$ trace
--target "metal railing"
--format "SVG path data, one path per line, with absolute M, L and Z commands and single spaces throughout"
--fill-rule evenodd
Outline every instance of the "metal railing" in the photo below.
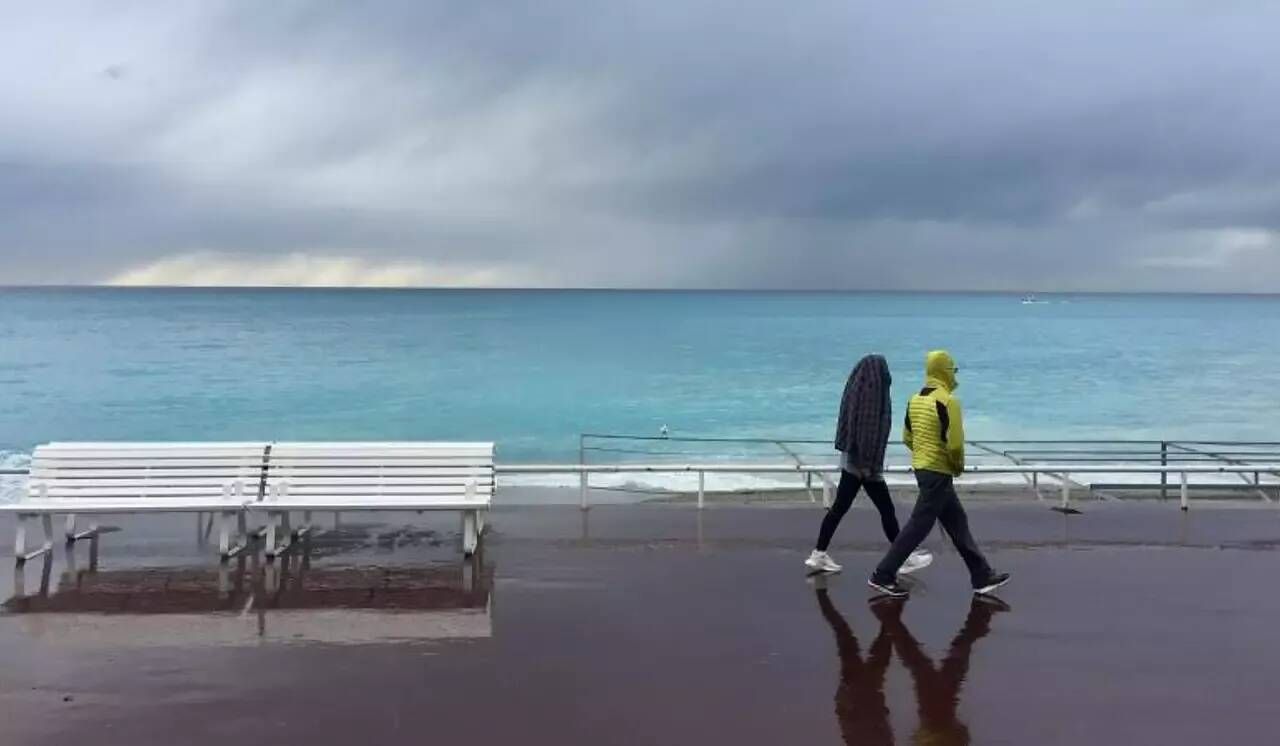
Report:
M 589 508 L 587 477 L 592 474 L 647 473 L 690 473 L 698 476 L 697 506 L 704 509 L 706 496 L 705 479 L 707 474 L 794 474 L 817 476 L 823 480 L 823 504 L 829 507 L 834 483 L 830 477 L 840 471 L 838 465 L 742 463 L 615 463 L 611 464 L 543 464 L 499 465 L 494 468 L 499 475 L 577 474 L 581 476 L 581 508 Z M 1280 463 L 1252 464 L 1216 464 L 1152 465 L 1051 463 L 1047 464 L 985 464 L 967 466 L 963 474 L 1013 474 L 1028 475 L 1051 474 L 1060 481 L 1060 510 L 1070 510 L 1073 474 L 1136 474 L 1179 475 L 1180 508 L 1187 510 L 1190 504 L 1190 475 L 1263 473 L 1280 477 Z M 884 474 L 910 474 L 913 470 L 908 466 L 897 465 L 884 468 Z M 1280 482 L 1266 485 L 1280 490 Z
M 969 440 L 970 461 L 989 469 L 994 465 L 1036 467 L 1021 471 L 1005 469 L 997 473 L 1020 474 L 1041 500 L 1040 476 L 1050 477 L 1059 483 L 1069 481 L 1068 474 L 1151 474 L 1151 481 L 1094 481 L 1081 486 L 1102 496 L 1158 490 L 1161 498 L 1168 498 L 1172 490 L 1182 488 L 1171 484 L 1170 475 L 1179 471 L 1172 468 L 1135 470 L 1131 467 L 1147 465 L 1165 467 L 1205 465 L 1244 467 L 1215 473 L 1233 475 L 1239 482 L 1192 486 L 1198 489 L 1211 488 L 1225 492 L 1249 491 L 1264 501 L 1275 500 L 1261 477 L 1277 475 L 1275 464 L 1280 462 L 1280 441 L 1065 439 L 1024 439 L 992 440 Z M 652 463 L 699 460 L 714 463 L 729 460 L 764 460 L 779 456 L 798 467 L 832 464 L 835 459 L 830 440 L 733 437 L 704 437 L 587 433 L 580 435 L 578 464 L 589 465 L 597 457 L 616 462 L 642 458 Z M 906 461 L 907 451 L 899 442 L 889 444 L 890 460 Z M 812 480 L 822 472 L 801 470 L 810 500 L 815 500 Z M 584 495 L 590 487 L 590 471 L 579 471 L 579 488 Z M 823 491 L 830 489 L 829 479 L 823 475 Z M 705 490 L 705 475 L 699 477 L 699 485 Z M 1100 469 L 1085 469 L 1080 467 L 1106 465 Z
M 1255 470 L 1245 469 L 1238 473 L 1241 483 L 1237 488 L 1259 490 L 1261 473 L 1268 473 L 1267 463 L 1280 462 L 1280 441 L 1143 440 L 981 440 L 968 443 L 977 450 L 1007 459 L 1012 463 L 1022 464 L 1052 461 L 1079 463 L 1158 463 L 1163 466 L 1182 463 L 1212 463 L 1259 467 Z M 1168 472 L 1162 472 L 1158 484 L 1124 484 L 1125 489 L 1159 489 L 1163 498 L 1168 496 Z M 1117 486 L 1100 482 L 1090 487 L 1103 490 Z

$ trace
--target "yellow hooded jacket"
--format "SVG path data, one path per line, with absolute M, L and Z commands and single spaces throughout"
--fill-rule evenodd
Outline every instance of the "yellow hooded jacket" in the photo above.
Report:
M 964 471 L 964 436 L 960 401 L 952 394 L 958 385 L 956 379 L 957 364 L 948 352 L 936 349 L 926 355 L 926 375 L 924 388 L 910 399 L 906 415 L 903 442 L 912 453 L 912 465 L 914 469 L 959 476 Z

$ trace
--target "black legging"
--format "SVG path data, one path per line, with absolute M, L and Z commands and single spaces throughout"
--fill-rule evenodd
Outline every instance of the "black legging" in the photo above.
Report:
M 820 551 L 826 551 L 837 527 L 852 504 L 860 489 L 864 488 L 880 514 L 881 522 L 886 538 L 891 543 L 898 537 L 899 529 L 894 506 L 887 485 L 882 479 L 864 481 L 853 473 L 842 470 L 835 503 L 828 510 L 822 522 L 816 548 Z

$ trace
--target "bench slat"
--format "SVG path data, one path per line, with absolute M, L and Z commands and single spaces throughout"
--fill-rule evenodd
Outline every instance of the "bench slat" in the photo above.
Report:
M 277 459 L 272 458 L 270 465 L 271 470 L 305 470 L 332 471 L 338 468 L 360 468 L 365 471 L 374 468 L 416 468 L 416 470 L 429 470 L 429 468 L 474 468 L 480 470 L 493 467 L 493 462 L 470 459 L 451 458 L 446 461 L 431 461 L 419 458 L 380 458 L 358 459 L 349 458 L 315 459 L 315 461 L 296 461 L 287 458 Z
M 490 484 L 494 482 L 492 473 L 485 475 L 478 475 L 474 478 L 467 476 L 417 476 L 409 477 L 389 476 L 381 478 L 377 475 L 365 475 L 341 477 L 322 476 L 318 477 L 307 476 L 303 477 L 282 477 L 269 479 L 268 484 L 287 482 L 290 486 L 313 485 L 375 485 L 379 484 L 394 485 L 462 485 L 474 481 L 478 484 Z
M 317 475 L 342 475 L 342 473 L 375 473 L 384 472 L 410 476 L 414 473 L 443 473 L 448 476 L 454 473 L 488 473 L 493 471 L 493 463 L 475 463 L 458 466 L 435 466 L 429 463 L 402 463 L 371 462 L 367 463 L 300 464 L 276 464 L 267 471 L 271 473 L 313 473 Z
M 51 494 L 59 492 L 90 492 L 103 491 L 156 493 L 160 490 L 181 490 L 190 491 L 221 492 L 226 485 L 239 485 L 243 488 L 251 487 L 256 493 L 259 483 L 257 479 L 237 481 L 212 480 L 165 481 L 125 480 L 106 482 L 84 482 L 67 480 L 30 482 L 29 489 L 32 494 L 39 494 L 42 489 Z
M 456 442 L 444 441 L 280 441 L 272 444 L 274 448 L 289 450 L 337 452 L 349 451 L 368 452 L 366 451 L 445 450 L 492 451 L 496 445 L 490 441 L 460 441 Z
M 348 448 L 322 449 L 298 449 L 276 444 L 272 449 L 272 456 L 281 458 L 320 459 L 359 458 L 364 459 L 403 459 L 407 458 L 436 459 L 462 458 L 467 459 L 491 459 L 494 451 L 490 448 L 416 448 L 394 449 L 371 448 L 367 449 Z
M 242 475 L 214 474 L 194 474 L 190 471 L 148 472 L 115 470 L 88 474 L 57 472 L 32 473 L 30 481 L 64 484 L 70 486 L 138 486 L 158 484 L 218 484 L 236 480 L 257 482 L 261 477 L 258 471 Z M 286 480 L 294 483 L 315 482 L 384 481 L 388 483 L 463 483 L 472 479 L 483 482 L 494 480 L 494 470 L 441 469 L 389 470 L 362 470 L 272 472 L 268 481 Z
M 33 453 L 33 457 L 37 457 L 58 460 L 93 459 L 105 458 L 150 459 L 186 458 L 190 457 L 218 459 L 231 458 L 248 458 L 261 457 L 266 444 L 260 446 L 228 448 L 206 447 L 162 448 L 147 447 L 143 448 L 94 448 L 90 449 L 72 448 L 53 449 L 46 446 L 39 446 Z
M 285 502 L 266 501 L 251 503 L 247 506 L 250 510 L 267 511 L 325 510 L 348 511 L 405 510 L 484 510 L 490 507 L 490 500 L 488 496 L 469 501 L 456 496 L 446 496 L 418 498 L 411 497 L 389 498 L 375 502 L 362 498 L 354 498 L 350 496 L 334 496 L 317 495 L 303 497 Z
M 159 449 L 224 448 L 263 448 L 267 441 L 253 441 L 54 441 L 39 445 L 38 449 L 51 450 L 78 449 L 122 450 L 154 448 Z
M 466 490 L 462 485 L 452 486 L 412 486 L 338 485 L 297 486 L 290 484 L 283 498 L 306 494 L 365 495 L 375 498 L 385 495 L 438 495 L 449 494 L 462 495 Z M 490 494 L 493 490 L 492 485 L 477 485 L 476 494 Z M 274 496 L 269 493 L 267 499 L 274 499 Z
M 234 472 L 229 477 L 227 470 L 153 468 L 119 469 L 65 469 L 31 468 L 30 475 L 31 480 L 54 480 L 81 481 L 101 480 L 105 481 L 118 480 L 179 480 L 190 479 L 225 480 L 235 478 Z M 250 469 L 245 469 L 246 476 L 260 476 L 262 466 L 258 465 Z
M 173 499 L 155 498 L 114 499 L 105 501 L 98 501 L 91 499 L 58 499 L 40 500 L 30 499 L 16 503 L 0 504 L 0 512 L 15 513 L 39 513 L 43 512 L 96 514 L 101 513 L 196 512 L 239 511 L 243 504 L 239 499 L 229 502 L 218 497 L 204 496 L 198 498 Z
M 69 486 L 59 483 L 45 485 L 45 492 L 48 496 L 69 495 L 98 496 L 125 495 L 218 494 L 223 493 L 223 484 L 198 484 L 182 485 L 148 484 L 128 486 L 95 485 L 91 486 Z M 381 483 L 366 481 L 340 483 L 326 482 L 290 482 L 286 483 L 288 492 L 331 489 L 335 490 L 374 493 L 380 490 L 388 492 L 405 492 L 437 490 L 451 490 L 460 491 L 468 484 L 464 482 L 425 483 L 416 482 L 404 483 Z M 250 492 L 256 493 L 258 484 L 241 483 L 242 493 Z M 476 481 L 477 488 L 492 488 L 493 483 Z M 35 497 L 42 494 L 39 487 L 31 487 L 30 494 Z M 270 483 L 273 488 L 277 483 Z
M 62 471 L 120 469 L 145 469 L 149 465 L 170 469 L 196 469 L 212 471 L 250 470 L 261 467 L 261 456 L 255 459 L 217 460 L 179 458 L 159 460 L 134 460 L 109 458 L 90 460 L 83 459 L 66 462 L 59 462 L 37 457 L 33 458 L 32 470 L 53 470 Z
M 99 487 L 84 489 L 51 487 L 45 496 L 52 499 L 71 498 L 96 499 L 121 498 L 151 498 L 194 496 L 219 496 L 225 493 L 220 486 L 201 486 L 179 487 L 157 486 L 142 488 L 135 487 L 119 488 L 109 488 Z M 257 496 L 257 485 L 252 485 L 252 489 L 242 489 L 240 493 L 242 499 L 246 496 Z M 33 491 L 29 494 L 35 499 L 41 499 L 41 493 Z

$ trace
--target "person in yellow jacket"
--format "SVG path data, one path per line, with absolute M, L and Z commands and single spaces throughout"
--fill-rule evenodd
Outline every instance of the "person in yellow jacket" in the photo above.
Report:
M 908 591 L 897 583 L 897 575 L 903 563 L 928 535 L 936 522 L 940 522 L 968 568 L 975 593 L 989 594 L 1008 581 L 1009 574 L 994 572 L 980 551 L 969 529 L 967 516 L 954 489 L 953 479 L 964 472 L 964 437 L 961 405 L 954 393 L 958 386 L 956 375 L 958 369 L 952 356 L 944 350 L 934 350 L 926 355 L 925 386 L 908 402 L 903 441 L 912 454 L 912 465 L 920 492 L 911 516 L 868 581 L 872 588 L 891 596 L 906 596 Z

